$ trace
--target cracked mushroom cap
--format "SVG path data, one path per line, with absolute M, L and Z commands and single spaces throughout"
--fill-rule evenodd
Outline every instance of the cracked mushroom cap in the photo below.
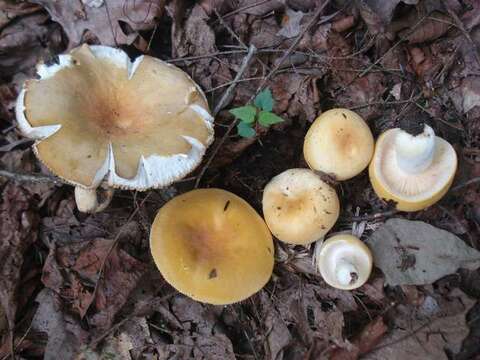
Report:
M 287 243 L 305 245 L 321 239 L 334 225 L 338 218 L 340 209 L 339 200 L 335 190 L 312 171 L 308 169 L 290 169 L 274 177 L 267 185 L 264 190 L 262 203 L 265 220 L 272 234 L 280 240 Z
M 401 211 L 418 211 L 434 204 L 444 196 L 453 182 L 457 166 L 457 156 L 453 147 L 445 140 L 435 135 L 432 128 L 425 124 L 423 132 L 414 136 L 399 128 L 387 130 L 378 138 L 375 149 L 375 153 L 369 168 L 369 175 L 372 186 L 378 196 L 383 199 L 395 201 L 397 209 Z
M 326 111 L 317 118 L 311 126 L 308 131 L 305 138 L 303 151 L 305 159 L 311 169 L 335 176 L 337 180 L 347 180 L 357 175 L 367 167 L 372 157 L 374 149 L 374 140 L 371 132 L 365 121 L 357 114 L 352 111 L 340 108 L 337 108 Z
M 166 281 L 180 292 L 198 301 L 218 305 L 230 304 L 244 300 L 258 291 L 267 283 L 272 274 L 274 261 L 272 237 L 264 221 L 249 204 L 239 197 L 227 191 L 218 189 L 198 189 L 175 197 L 160 209 L 153 223 L 150 236 L 150 243 L 152 255 L 156 264 Z
M 142 190 L 165 186 L 185 176 L 199 164 L 206 149 L 213 139 L 213 119 L 209 112 L 207 102 L 201 90 L 185 72 L 158 59 L 148 56 L 141 56 L 132 62 L 122 50 L 104 46 L 83 46 L 74 49 L 68 54 L 59 56 L 57 63 L 37 66 L 38 79 L 27 80 L 17 100 L 16 113 L 19 127 L 25 135 L 36 140 L 34 151 L 38 158 L 55 174 L 74 185 L 86 188 L 95 188 L 104 181 L 110 187 Z
M 315 249 L 315 260 L 319 271 L 326 283 L 335 288 L 346 290 L 351 290 L 362 286 L 368 279 L 372 271 L 373 261 L 372 255 L 370 249 L 358 238 L 350 234 L 339 234 L 328 239 L 321 244 L 318 244 Z

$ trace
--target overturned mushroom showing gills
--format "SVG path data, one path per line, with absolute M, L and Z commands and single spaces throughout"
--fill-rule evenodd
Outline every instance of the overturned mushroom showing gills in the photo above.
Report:
M 383 199 L 395 201 L 397 209 L 403 211 L 417 211 L 432 205 L 442 198 L 450 187 L 453 181 L 457 166 L 457 157 L 454 149 L 448 142 L 439 137 L 435 136 L 433 129 L 425 124 L 423 132 L 415 136 L 399 128 L 387 130 L 379 138 L 376 145 L 374 156 L 369 168 L 370 179 L 373 187 L 378 196 Z
M 372 255 L 370 250 L 363 242 L 353 235 L 345 234 L 339 234 L 328 239 L 323 244 L 319 242 L 315 249 L 315 259 L 318 270 L 327 284 L 338 289 L 351 290 L 362 286 L 368 279 L 372 270 Z
M 273 235 L 283 242 L 294 244 L 306 245 L 322 238 L 333 226 L 338 219 L 340 208 L 338 197 L 334 189 L 309 169 L 299 169 L 290 169 L 274 177 L 267 185 L 264 190 L 262 203 L 265 220 Z
M 371 132 L 365 121 L 357 114 L 352 111 L 340 108 L 336 108 L 325 112 L 318 117 L 311 126 L 306 135 L 303 150 L 305 159 L 311 169 L 334 176 L 336 180 L 343 181 L 351 178 L 357 175 L 367 167 L 372 157 L 374 149 L 374 140 Z
M 166 281 L 180 292 L 198 301 L 212 304 L 221 305 L 242 301 L 260 290 L 267 282 L 271 276 L 274 262 L 272 237 L 264 221 L 249 204 L 239 197 L 229 192 L 218 189 L 198 189 L 175 197 L 160 209 L 152 226 L 150 238 L 151 253 L 156 264 Z
M 90 46 L 84 45 L 64 55 L 59 55 L 57 63 L 42 64 L 37 67 L 38 79 L 27 80 L 17 100 L 16 113 L 19 128 L 26 136 L 37 140 L 33 147 L 35 154 L 54 174 L 85 191 L 77 191 L 80 195 L 95 201 L 96 197 L 91 191 L 103 183 L 106 187 L 141 190 L 164 187 L 185 176 L 199 164 L 207 148 L 213 139 L 213 123 L 204 94 L 187 74 L 174 66 L 149 56 L 140 56 L 132 62 L 122 50 L 104 46 Z M 86 203 L 83 208 L 97 211 L 106 205 Z

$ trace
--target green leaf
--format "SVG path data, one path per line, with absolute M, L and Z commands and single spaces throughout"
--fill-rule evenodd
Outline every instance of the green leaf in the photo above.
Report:
M 279 123 L 284 121 L 285 120 L 273 113 L 264 111 L 261 111 L 259 115 L 258 121 L 261 125 L 265 127 L 269 127 L 271 125 Z
M 259 108 L 260 108 L 265 111 L 272 111 L 274 103 L 273 97 L 271 92 L 269 88 L 267 88 L 260 92 L 256 97 L 254 101 L 254 104 Z
M 238 125 L 237 126 L 238 135 L 245 138 L 249 138 L 255 136 L 256 133 L 255 129 L 252 128 L 250 124 L 246 123 L 247 122 L 240 121 Z
M 245 106 L 239 107 L 232 109 L 228 111 L 237 118 L 244 122 L 248 124 L 252 124 L 255 120 L 255 118 L 257 110 L 254 106 L 249 105 Z

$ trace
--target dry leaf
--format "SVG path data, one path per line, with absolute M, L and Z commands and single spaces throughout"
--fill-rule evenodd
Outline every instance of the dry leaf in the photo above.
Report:
M 410 27 L 399 32 L 399 36 L 405 39 L 411 44 L 415 44 L 434 40 L 440 37 L 446 33 L 452 26 L 452 19 L 448 16 L 438 12 L 434 12 L 425 19 L 412 31 Z M 417 17 L 415 23 L 419 21 Z
M 283 20 L 282 18 L 282 28 L 278 31 L 277 35 L 282 36 L 286 38 L 291 38 L 295 37 L 299 35 L 301 31 L 301 22 L 305 14 L 300 11 L 295 11 L 287 7 Z
M 153 28 L 155 24 L 155 19 L 163 11 L 164 1 L 160 0 L 112 1 L 105 2 L 98 7 L 84 6 L 81 1 L 65 0 L 59 0 L 55 1 L 45 0 L 32 0 L 31 2 L 41 5 L 48 11 L 53 21 L 58 22 L 63 28 L 69 39 L 69 49 L 79 45 L 86 30 L 90 30 L 99 40 L 101 44 L 110 46 L 127 44 L 131 45 L 136 38 L 139 30 L 147 30 Z M 124 31 L 125 23 L 130 29 L 130 31 Z
M 32 199 L 24 189 L 9 183 L 3 188 L 0 206 L 0 259 L 2 259 L 0 266 L 0 303 L 5 312 L 10 330 L 14 328 L 18 302 L 16 298 L 25 253 L 32 245 L 36 241 L 37 235 L 37 230 L 38 216 L 32 208 Z
M 388 285 L 417 285 L 430 284 L 444 276 L 455 272 L 459 268 L 475 269 L 480 267 L 480 252 L 468 246 L 458 237 L 446 231 L 439 229 L 420 221 L 412 221 L 397 218 L 389 220 L 371 235 L 367 242 L 373 253 L 375 265 L 381 269 L 385 275 Z

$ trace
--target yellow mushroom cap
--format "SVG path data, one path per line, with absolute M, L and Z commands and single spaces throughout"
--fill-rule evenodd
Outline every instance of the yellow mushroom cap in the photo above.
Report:
M 336 108 L 325 112 L 318 117 L 311 126 L 306 135 L 303 150 L 305 159 L 311 169 L 329 174 L 334 175 L 337 180 L 346 180 L 355 176 L 364 170 L 368 165 L 372 157 L 374 149 L 374 142 L 372 134 L 366 122 L 357 114 L 349 110 L 340 108 Z
M 417 211 L 432 205 L 442 198 L 450 187 L 453 181 L 457 166 L 457 157 L 454 149 L 448 142 L 435 135 L 431 127 L 425 126 L 423 133 L 413 136 L 398 128 L 388 130 L 381 135 L 377 141 L 374 156 L 369 168 L 370 181 L 377 195 L 382 199 L 395 201 L 397 209 L 403 211 Z
M 262 203 L 264 218 L 271 232 L 280 240 L 287 243 L 307 245 L 323 237 L 333 226 L 338 218 L 340 209 L 339 200 L 335 190 L 312 171 L 308 169 L 290 169 L 272 178 L 264 190 Z
M 371 251 L 361 240 L 354 236 L 349 234 L 339 234 L 328 239 L 321 244 L 319 243 L 315 249 L 315 258 L 318 270 L 327 284 L 333 287 L 346 290 L 351 290 L 362 286 L 368 279 L 371 273 L 373 261 Z
M 34 146 L 35 154 L 52 172 L 69 182 L 78 186 L 92 189 L 103 183 L 111 187 L 142 190 L 165 186 L 186 175 L 199 164 L 206 149 L 213 140 L 213 119 L 209 113 L 207 102 L 201 90 L 187 74 L 174 66 L 149 56 L 140 56 L 132 62 L 122 50 L 104 46 L 92 46 L 84 45 L 58 57 L 58 63 L 38 65 L 37 70 L 39 78 L 26 81 L 17 101 L 16 114 L 19 127 L 25 135 L 37 140 Z
M 272 274 L 274 262 L 274 251 L 272 237 L 264 221 L 250 205 L 239 197 L 227 191 L 216 189 L 198 189 L 175 197 L 161 208 L 156 217 L 152 226 L 150 238 L 151 251 L 156 264 L 166 281 L 180 292 L 198 301 L 219 305 L 242 301 L 261 289 L 268 281 Z

